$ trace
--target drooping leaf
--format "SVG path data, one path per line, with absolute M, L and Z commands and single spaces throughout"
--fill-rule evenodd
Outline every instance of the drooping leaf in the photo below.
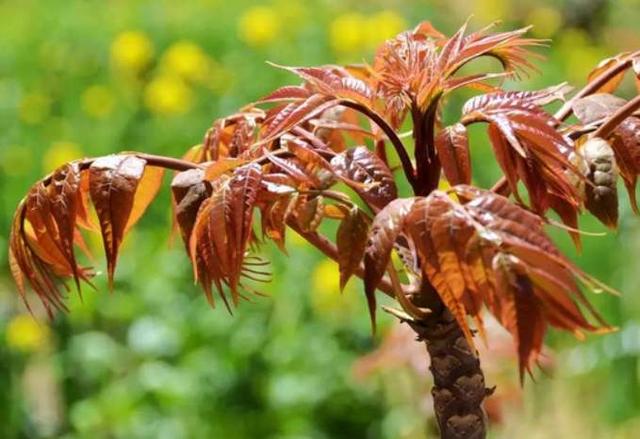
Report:
M 96 210 L 100 224 L 107 260 L 109 282 L 111 283 L 113 279 L 119 248 L 126 232 L 142 214 L 156 193 L 161 178 L 155 170 L 145 175 L 146 161 L 132 155 L 113 155 L 96 159 L 89 168 L 91 198 Z
M 422 198 L 415 203 L 411 213 L 407 217 L 408 232 L 413 240 L 422 264 L 423 273 L 429 280 L 446 306 L 455 318 L 470 346 L 474 346 L 472 333 L 466 320 L 466 314 L 475 310 L 476 316 L 478 312 L 474 297 L 467 294 L 468 289 L 466 273 L 457 252 L 457 247 L 465 247 L 466 243 L 456 242 L 452 234 L 454 228 L 456 233 L 466 235 L 469 228 L 465 218 L 458 216 L 454 210 L 452 201 L 446 194 L 436 191 L 426 198 Z M 481 302 L 479 296 L 476 301 Z
M 464 125 L 459 123 L 446 128 L 439 132 L 435 139 L 435 146 L 442 165 L 443 171 L 447 179 L 452 185 L 463 184 L 470 184 L 471 180 L 471 166 L 467 131 Z
M 535 102 L 538 98 L 545 97 L 548 92 L 520 96 L 512 92 L 501 92 L 475 97 L 464 105 L 462 124 L 483 121 L 489 123 L 489 134 L 496 157 L 508 181 L 510 188 L 517 196 L 517 181 L 521 179 L 528 191 L 531 204 L 535 210 L 542 213 L 552 206 L 550 193 L 562 199 L 577 212 L 580 204 L 579 195 L 572 180 L 584 178 L 572 161 L 573 146 L 571 140 L 556 130 L 557 121 Z M 512 151 L 505 150 L 508 146 Z
M 210 195 L 210 189 L 204 181 L 204 171 L 200 169 L 194 169 L 179 173 L 173 178 L 171 186 L 175 209 L 175 217 L 181 233 L 183 241 L 188 250 L 191 235 L 200 206 Z
M 546 325 L 538 299 L 535 295 L 533 285 L 526 273 L 519 273 L 512 267 L 514 256 L 498 253 L 493 259 L 493 268 L 496 274 L 497 284 L 498 289 L 497 294 L 501 297 L 502 307 L 502 312 L 497 316 L 499 321 L 512 333 L 516 342 L 520 369 L 520 378 L 522 383 L 525 370 L 531 372 L 531 367 L 541 352 L 543 340 L 546 329 Z
M 368 220 L 365 214 L 359 208 L 353 207 L 341 222 L 337 231 L 336 242 L 338 253 L 338 263 L 340 271 L 340 289 L 343 290 L 348 281 L 359 266 L 364 256 L 368 233 Z
M 365 288 L 372 324 L 375 328 L 375 290 L 382 279 L 389 263 L 392 251 L 397 238 L 404 228 L 404 220 L 411 210 L 415 199 L 411 198 L 393 200 L 376 215 L 371 226 L 366 246 L 364 261 L 365 273 L 364 278 Z
M 244 288 L 240 281 L 241 276 L 253 278 L 254 271 L 248 267 L 247 250 L 249 242 L 253 235 L 252 223 L 254 211 L 262 185 L 262 171 L 259 165 L 252 163 L 236 169 L 232 175 L 223 174 L 212 182 L 211 195 L 201 202 L 189 237 L 189 253 L 192 259 L 196 279 L 203 287 L 207 297 L 213 305 L 211 289 L 212 282 L 226 306 L 230 309 L 223 285 L 228 285 L 234 305 L 237 305 L 241 296 L 240 289 Z M 204 195 L 199 191 L 194 194 L 197 200 Z M 186 211 L 190 222 L 192 210 Z M 188 199 L 186 195 L 181 203 Z M 195 207 L 189 206 L 189 210 Z
M 579 334 L 581 330 L 593 331 L 599 328 L 588 322 L 575 302 L 580 302 L 601 325 L 606 325 L 585 299 L 578 285 L 578 280 L 592 289 L 595 282 L 562 256 L 544 232 L 542 218 L 495 193 L 464 185 L 452 188 L 465 203 L 457 204 L 443 192 L 435 191 L 427 197 L 417 199 L 405 219 L 402 230 L 413 242 L 420 257 L 422 269 L 444 303 L 455 317 L 470 343 L 474 343 L 467 321 L 467 314 L 475 319 L 479 330 L 483 324 L 479 313 L 481 301 L 513 335 L 517 342 L 521 371 L 529 370 L 539 353 L 546 326 L 550 325 Z

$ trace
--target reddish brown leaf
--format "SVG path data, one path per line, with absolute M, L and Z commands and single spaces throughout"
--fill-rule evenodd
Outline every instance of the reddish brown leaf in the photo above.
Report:
M 345 183 L 357 192 L 363 200 L 373 208 L 378 210 L 383 208 L 393 200 L 397 198 L 397 190 L 393 176 L 386 164 L 375 154 L 363 145 L 355 148 L 349 149 L 335 156 L 331 161 L 331 165 L 339 176 L 343 178 Z
M 204 180 L 204 172 L 200 168 L 186 171 L 177 174 L 172 181 L 171 186 L 175 209 L 175 217 L 181 233 L 183 241 L 188 250 L 191 235 L 200 206 L 211 193 Z
M 112 155 L 95 160 L 90 167 L 90 193 L 100 224 L 107 260 L 109 282 L 112 283 L 118 254 L 118 250 L 126 232 L 142 214 L 157 191 L 160 180 L 155 172 L 148 174 L 148 181 L 141 186 L 141 181 L 144 177 L 146 161 L 131 155 Z
M 393 200 L 376 215 L 371 226 L 365 252 L 364 263 L 365 270 L 364 283 L 372 323 L 375 328 L 375 290 L 386 272 L 393 248 L 397 238 L 404 228 L 404 220 L 411 210 L 416 199 L 411 198 Z
M 264 134 L 264 138 L 261 142 L 265 143 L 284 133 L 296 125 L 313 118 L 335 105 L 337 101 L 325 95 L 315 94 L 305 100 L 298 103 L 293 103 L 288 105 L 276 116 L 268 127 Z
M 464 125 L 459 123 L 444 129 L 436 136 L 435 145 L 445 175 L 447 179 L 452 185 L 463 184 L 470 184 L 471 180 L 471 166 L 467 131 Z
M 640 214 L 637 204 L 635 192 L 638 173 L 640 173 L 640 140 L 637 133 L 640 132 L 640 118 L 634 116 L 628 118 L 621 122 L 612 135 L 611 140 L 611 145 L 614 151 L 616 163 L 619 167 L 621 175 L 623 179 L 629 195 L 631 206 L 636 214 Z
M 315 196 L 310 198 L 306 197 L 300 197 L 295 205 L 295 207 L 291 213 L 295 218 L 297 224 L 303 232 L 314 232 L 319 226 L 324 216 L 324 205 L 322 196 Z
M 289 101 L 300 100 L 308 98 L 312 94 L 309 90 L 303 87 L 299 86 L 285 86 L 280 88 L 279 88 L 259 100 L 258 103 L 278 102 L 283 101 Z
M 520 378 L 523 382 L 525 370 L 531 372 L 531 366 L 537 358 L 541 350 L 546 327 L 537 298 L 534 293 L 531 281 L 525 274 L 518 273 L 512 266 L 512 256 L 499 254 L 494 259 L 493 268 L 496 273 L 498 292 L 502 302 L 502 313 L 496 317 L 510 331 L 516 340 L 520 369 Z
M 368 233 L 368 220 L 366 215 L 359 208 L 353 207 L 342 221 L 337 231 L 336 242 L 338 253 L 338 261 L 340 273 L 340 289 L 343 290 L 348 281 L 359 266 L 364 256 Z

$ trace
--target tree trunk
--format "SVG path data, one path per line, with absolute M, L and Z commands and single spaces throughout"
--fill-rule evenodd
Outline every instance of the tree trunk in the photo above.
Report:
M 410 325 L 417 334 L 419 341 L 424 341 L 431 360 L 430 369 L 434 379 L 434 385 L 432 391 L 435 412 L 442 439 L 485 439 L 487 430 L 487 418 L 482 405 L 485 398 L 494 391 L 486 388 L 484 377 L 477 354 L 468 344 L 459 326 L 449 311 L 438 300 L 429 307 L 433 312 L 429 317 L 421 321 L 410 321 Z

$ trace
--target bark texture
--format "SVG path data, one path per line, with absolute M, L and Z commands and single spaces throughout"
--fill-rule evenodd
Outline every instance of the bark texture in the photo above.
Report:
M 421 322 L 414 321 L 409 323 L 418 335 L 419 340 L 424 341 L 431 360 L 430 368 L 434 379 L 433 395 L 435 412 L 442 439 L 485 439 L 487 430 L 487 418 L 482 405 L 484 400 L 493 390 L 485 387 L 484 377 L 477 354 L 469 345 L 454 318 L 445 308 L 440 310 Z

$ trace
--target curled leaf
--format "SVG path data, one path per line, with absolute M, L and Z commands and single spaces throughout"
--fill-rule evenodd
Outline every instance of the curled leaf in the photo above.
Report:
M 383 208 L 393 200 L 397 198 L 397 188 L 392 174 L 387 165 L 374 153 L 364 146 L 359 146 L 347 150 L 337 155 L 331 160 L 331 164 L 335 171 L 343 180 L 348 185 L 358 193 L 362 199 L 375 209 L 379 210 Z
M 585 188 L 586 195 L 585 204 L 586 208 L 607 226 L 614 229 L 617 227 L 618 215 L 618 200 L 616 183 L 617 181 L 617 168 L 613 150 L 607 141 L 599 138 L 592 138 L 583 144 L 580 150 L 589 167 L 587 177 L 588 183 Z

